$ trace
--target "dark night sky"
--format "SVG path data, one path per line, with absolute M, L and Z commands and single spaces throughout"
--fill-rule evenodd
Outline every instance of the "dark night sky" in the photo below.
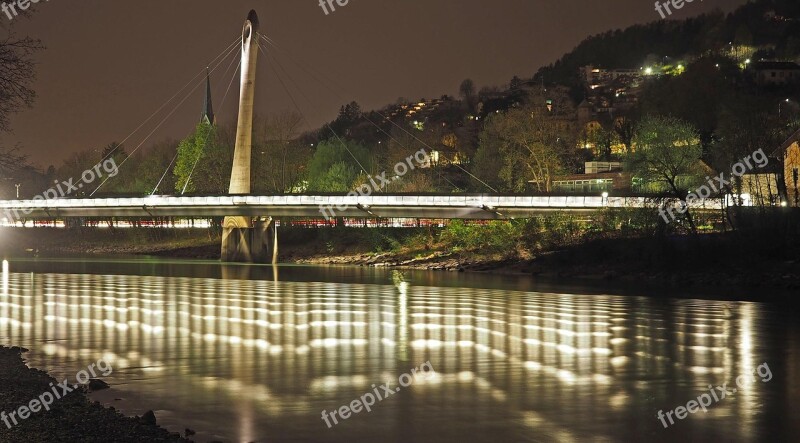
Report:
M 505 84 L 514 74 L 529 77 L 541 66 L 557 59 L 587 36 L 607 30 L 660 19 L 651 0 L 461 0 L 350 0 L 349 4 L 326 17 L 316 0 L 245 1 L 239 0 L 173 0 L 167 1 L 49 0 L 30 20 L 17 22 L 17 32 L 42 39 L 48 49 L 38 55 L 37 100 L 34 107 L 13 118 L 13 133 L 2 138 L 5 145 L 19 144 L 40 167 L 60 163 L 73 152 L 122 140 L 238 36 L 247 13 L 253 7 L 261 14 L 262 32 L 274 39 L 298 60 L 312 64 L 340 87 L 339 96 L 321 86 L 317 81 L 293 67 L 289 59 L 279 53 L 279 59 L 312 103 L 295 91 L 299 106 L 313 126 L 334 118 L 344 100 L 357 100 L 365 110 L 380 107 L 402 97 L 413 99 L 456 93 L 462 79 L 469 77 L 479 86 Z M 147 144 L 166 138 L 180 139 L 190 132 L 199 119 L 203 88 L 197 90 Z M 279 112 L 294 106 L 262 57 L 256 107 L 259 114 Z M 703 0 L 686 5 L 675 18 L 699 14 L 717 7 L 729 12 L 745 0 Z M 235 84 L 223 108 L 216 110 L 221 123 L 234 120 L 238 90 Z M 221 78 L 227 63 L 212 78 L 217 108 L 230 78 Z M 129 153 L 154 126 L 149 127 L 126 143 Z

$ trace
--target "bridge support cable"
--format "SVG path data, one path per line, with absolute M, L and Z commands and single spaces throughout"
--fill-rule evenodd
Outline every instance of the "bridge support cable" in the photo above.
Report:
M 165 102 L 154 112 L 138 126 L 135 130 L 122 140 L 117 147 L 106 155 L 102 160 L 106 160 L 121 146 L 140 130 L 169 104 L 200 77 L 206 70 L 202 69 L 178 91 Z M 208 64 L 212 64 L 224 55 L 226 59 L 239 40 L 238 37 Z
M 158 189 L 161 185 L 163 181 L 166 177 L 170 170 L 170 169 L 177 159 L 179 154 L 179 150 L 176 150 L 176 153 L 164 172 L 164 173 L 156 185 L 154 189 L 150 195 L 153 196 L 157 193 Z
M 273 40 L 265 35 L 261 35 L 265 42 L 276 49 L 283 52 L 293 63 L 331 92 L 340 100 L 345 100 L 342 94 L 336 91 L 336 88 L 346 90 L 335 84 L 333 88 L 322 80 L 325 76 L 319 76 L 314 73 L 315 69 L 311 66 L 300 61 L 291 56 L 288 52 L 282 48 Z M 414 134 L 405 128 L 397 124 L 392 120 L 379 112 L 375 112 L 383 118 L 383 119 L 396 127 L 400 130 L 425 146 L 431 151 L 435 150 L 428 144 L 414 135 Z M 403 147 L 408 147 L 393 137 L 364 113 L 363 118 L 391 140 Z M 499 192 L 490 185 L 456 163 L 450 162 L 456 167 L 495 193 Z M 455 187 L 455 185 L 444 177 L 443 178 L 449 183 Z
M 156 126 L 129 154 L 117 167 L 118 170 L 132 157 L 134 153 L 150 139 L 164 124 L 186 101 L 199 87 L 205 83 L 204 79 L 200 79 L 195 85 L 180 102 L 178 102 L 168 114 L 162 118 L 160 122 Z M 209 72 L 212 73 L 236 50 L 235 44 L 223 58 L 219 59 Z M 113 177 L 109 176 L 98 185 L 98 187 L 89 195 L 92 196 Z M 114 152 L 112 151 L 109 156 Z
M 305 67 L 303 63 L 292 57 L 289 53 L 278 46 L 273 40 L 263 34 L 262 37 L 266 43 L 281 51 L 298 67 L 332 93 L 338 100 L 346 100 L 343 96 L 335 90 L 336 86 L 332 87 L 324 82 L 315 72 Z M 382 127 L 369 118 L 367 112 L 361 116 L 390 140 L 396 143 L 400 146 L 407 149 L 407 145 L 393 137 L 390 133 L 386 132 Z M 306 99 L 306 101 L 310 103 L 308 98 L 289 75 L 290 80 Z M 458 187 L 445 177 L 439 176 L 455 188 Z M 390 121 L 383 114 L 376 112 L 385 120 Z M 406 129 L 399 128 L 408 134 L 411 135 Z M 335 132 L 333 133 L 341 143 L 341 140 Z M 495 192 L 498 192 L 490 186 L 485 185 Z M 433 150 L 429 145 L 425 144 L 428 149 Z M 326 126 L 333 132 L 329 125 Z M 276 58 L 276 64 L 280 65 Z M 472 175 L 468 171 L 464 170 L 468 174 Z M 413 154 L 410 150 L 408 154 Z
M 233 82 L 240 67 L 242 62 L 240 57 L 237 59 L 239 60 L 237 68 L 234 71 L 228 86 L 222 100 L 220 104 L 220 110 L 223 107 Z M 195 160 L 189 175 L 181 191 L 181 195 L 184 195 L 188 186 L 190 182 L 194 171 L 197 165 L 202 157 L 202 152 Z M 236 61 L 236 57 L 234 57 L 223 75 L 223 79 L 226 77 L 234 61 Z M 206 149 L 209 136 L 210 138 L 211 130 L 206 135 L 205 139 L 203 143 L 204 150 Z
M 298 105 L 297 102 L 279 73 L 272 64 L 270 64 L 280 83 L 297 110 L 305 121 L 310 125 L 309 121 Z M 372 173 L 366 169 L 329 124 L 325 125 L 332 134 L 358 165 L 362 171 L 368 174 Z M 260 45 L 259 48 L 266 57 L 274 62 L 275 64 L 294 85 L 295 87 L 310 105 L 310 101 L 308 98 L 292 79 L 274 55 L 271 59 L 268 54 Z
M 277 59 L 274 55 L 272 59 L 297 90 L 299 91 L 309 105 L 313 105 L 308 97 L 288 73 L 281 63 Z M 348 152 L 353 158 L 362 170 L 366 172 L 364 167 L 352 153 L 337 133 L 332 128 L 329 124 L 324 125 L 333 135 L 337 140 Z M 363 117 L 390 139 L 394 141 L 404 148 L 408 148 L 404 144 L 395 139 L 376 124 L 365 115 Z M 312 73 L 306 70 L 296 61 L 292 59 L 296 65 L 302 69 L 313 78 L 329 89 L 331 89 L 321 81 Z M 291 96 L 284 84 L 284 87 L 298 110 L 308 124 L 308 120 L 303 114 L 297 105 L 296 101 Z M 275 46 L 266 36 L 262 36 L 266 42 L 272 46 Z M 276 76 L 280 79 L 280 74 L 275 72 Z M 453 183 L 443 177 L 448 182 L 455 187 Z M 338 93 L 334 93 L 337 97 L 341 97 Z M 383 191 L 379 189 L 375 191 Z
M 336 133 L 330 125 L 326 123 L 325 126 L 359 166 L 361 170 L 370 175 L 372 171 L 367 171 L 366 169 L 354 155 L 343 141 L 341 137 Z M 270 57 L 294 86 L 310 106 L 314 106 L 309 98 L 297 84 L 278 60 L 276 56 Z M 273 71 L 294 104 L 298 111 L 303 117 L 307 124 L 311 125 L 308 119 L 307 119 L 289 90 L 286 86 L 276 69 L 273 66 Z M 262 34 L 262 39 L 270 45 L 278 49 L 280 49 L 266 36 Z M 313 77 L 318 81 L 320 80 L 313 76 Z M 329 86 L 323 84 L 326 88 Z

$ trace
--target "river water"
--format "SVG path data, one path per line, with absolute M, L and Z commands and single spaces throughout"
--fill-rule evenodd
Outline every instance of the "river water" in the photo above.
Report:
M 757 302 L 767 291 L 734 296 L 721 291 L 690 294 L 678 289 L 658 291 L 643 286 L 600 291 L 560 282 L 545 284 L 521 277 L 395 271 L 369 268 L 294 266 L 226 266 L 211 262 L 146 259 L 19 259 L 4 263 L 0 301 L 0 343 L 28 347 L 28 364 L 73 379 L 78 371 L 101 359 L 114 368 L 104 380 L 113 386 L 94 397 L 131 415 L 154 409 L 160 424 L 174 431 L 196 430 L 195 441 L 320 442 L 427 442 L 798 441 L 800 424 L 800 333 L 795 310 L 783 302 Z M 691 414 L 673 410 L 697 399 L 710 405 Z

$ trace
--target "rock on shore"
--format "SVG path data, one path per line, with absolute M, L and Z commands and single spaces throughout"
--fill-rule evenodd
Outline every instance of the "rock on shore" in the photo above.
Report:
M 91 402 L 81 390 L 75 390 L 52 404 L 49 411 L 42 410 L 23 420 L 17 419 L 19 424 L 9 429 L 4 422 L 0 421 L 0 442 L 67 442 L 94 443 L 123 442 L 137 443 L 142 442 L 190 442 L 176 433 L 170 433 L 139 418 L 126 417 L 112 408 L 106 408 L 96 402 Z M 0 411 L 4 411 L 6 415 L 22 406 L 26 405 L 46 392 L 52 392 L 52 387 L 58 384 L 56 380 L 43 371 L 26 367 L 21 356 L 27 349 L 15 347 L 11 348 L 0 347 Z

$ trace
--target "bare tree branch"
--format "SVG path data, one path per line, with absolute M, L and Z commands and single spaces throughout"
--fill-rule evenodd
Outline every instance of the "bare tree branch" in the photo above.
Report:
M 13 25 L 0 20 L 0 134 L 10 131 L 10 116 L 23 108 L 31 106 L 36 96 L 32 86 L 35 79 L 35 64 L 32 56 L 38 51 L 44 48 L 41 41 L 27 37 L 17 37 L 13 31 Z M 11 175 L 17 172 L 25 166 L 28 157 L 20 154 L 17 147 L 8 149 L 0 146 L 0 175 Z M 27 19 L 33 13 L 29 10 L 21 13 L 16 19 Z
M 36 96 L 31 86 L 35 78 L 35 66 L 32 56 L 43 47 L 40 41 L 27 37 L 18 37 L 9 31 L 8 35 L 0 39 L 0 132 L 7 132 L 10 128 L 10 116 L 25 107 L 31 106 Z
M 0 146 L 0 178 L 4 178 L 10 176 L 12 176 L 17 172 L 25 167 L 27 159 L 27 157 L 20 154 L 17 148 L 10 149 L 6 149 Z

